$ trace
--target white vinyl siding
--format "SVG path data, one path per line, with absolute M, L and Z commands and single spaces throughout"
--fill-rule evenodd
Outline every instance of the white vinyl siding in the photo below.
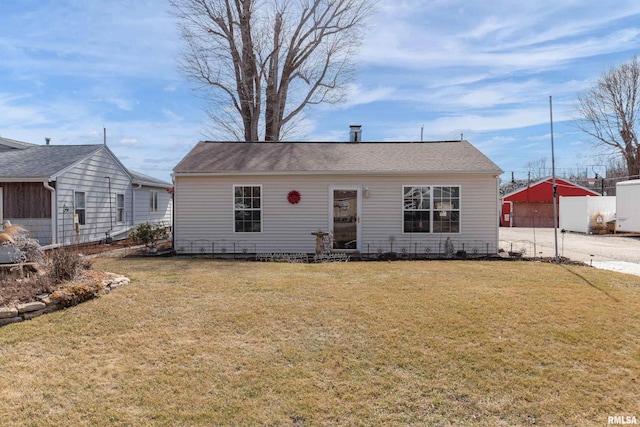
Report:
M 58 221 L 57 232 L 57 242 L 65 244 L 71 244 L 98 241 L 104 238 L 106 233 L 110 231 L 115 220 L 116 213 L 114 209 L 112 195 L 119 194 L 125 194 L 125 203 L 130 203 L 132 195 L 132 187 L 130 178 L 125 172 L 122 167 L 106 149 L 102 149 L 59 175 L 56 180 L 57 216 Z M 77 234 L 73 223 L 73 215 L 76 210 L 74 192 L 85 192 L 85 215 L 86 221 Z M 120 230 L 124 231 L 129 224 L 125 223 L 114 229 L 111 235 L 115 235 Z M 111 196 L 108 190 L 111 186 Z
M 420 175 L 416 174 L 378 175 L 288 175 L 216 176 L 191 176 L 177 175 L 175 179 L 175 224 L 174 233 L 177 252 L 211 251 L 212 246 L 219 248 L 223 245 L 246 247 L 249 252 L 281 251 L 314 253 L 316 238 L 310 234 L 318 230 L 329 231 L 329 188 L 343 186 L 369 189 L 369 197 L 363 198 L 360 216 L 362 229 L 361 252 L 390 251 L 392 243 L 394 251 L 409 250 L 436 250 L 450 233 L 403 233 L 403 209 L 399 201 L 404 184 L 425 182 L 432 186 L 450 186 L 454 182 L 464 196 L 460 201 L 460 232 L 453 237 L 455 245 L 481 247 L 482 252 L 497 252 L 498 234 L 498 204 L 497 177 L 473 174 L 451 175 Z M 233 198 L 229 196 L 230 188 L 243 181 L 262 185 L 262 233 L 233 233 Z M 298 204 L 288 203 L 287 194 L 292 190 L 300 191 L 301 199 Z
M 133 219 L 135 225 L 143 223 L 160 223 L 170 227 L 172 220 L 172 196 L 166 189 L 162 188 L 143 186 L 139 188 L 134 186 L 134 196 Z M 152 192 L 156 193 L 157 207 L 157 212 L 150 212 L 152 196 L 151 195 Z

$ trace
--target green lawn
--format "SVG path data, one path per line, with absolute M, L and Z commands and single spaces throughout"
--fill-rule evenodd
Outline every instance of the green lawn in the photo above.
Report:
M 124 274 L 132 279 L 132 284 L 79 306 L 0 329 L 0 421 L 5 426 L 171 426 L 258 425 L 281 426 L 463 425 L 492 426 L 535 425 L 607 425 L 608 416 L 634 416 L 640 420 L 640 278 L 591 268 L 527 262 L 452 261 L 309 264 L 255 263 L 165 259 L 99 259 L 93 268 Z

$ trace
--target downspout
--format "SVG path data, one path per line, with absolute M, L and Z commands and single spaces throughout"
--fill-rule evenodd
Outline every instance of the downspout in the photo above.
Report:
M 49 185 L 48 181 L 43 181 L 43 186 L 51 192 L 51 243 L 52 245 L 57 243 L 57 236 L 58 232 L 57 227 L 57 196 L 56 189 Z
M 175 254 L 176 249 L 175 234 L 175 218 L 176 200 L 175 195 L 176 187 L 176 177 L 173 173 L 172 176 L 173 191 L 171 194 L 171 231 L 172 249 Z
M 141 187 L 142 189 L 142 184 L 137 184 L 136 183 L 137 187 L 133 187 L 132 194 L 132 214 L 131 216 L 132 220 L 131 227 L 135 227 L 136 223 L 135 212 L 136 205 L 135 200 L 135 194 L 137 189 L 138 191 Z

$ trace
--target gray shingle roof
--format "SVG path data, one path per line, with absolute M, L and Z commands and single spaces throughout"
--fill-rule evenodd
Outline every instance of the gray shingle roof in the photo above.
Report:
M 7 138 L 0 137 L 0 151 L 9 151 L 17 149 L 22 149 L 30 147 L 36 145 L 29 143 L 15 140 Z
M 3 178 L 48 178 L 54 176 L 63 170 L 102 148 L 101 144 L 93 145 L 34 145 L 27 148 L 7 151 L 0 151 L 0 181 Z
M 134 184 L 141 184 L 151 186 L 155 186 L 164 188 L 168 188 L 173 185 L 165 181 L 132 170 L 128 169 L 129 174 L 131 177 Z
M 443 142 L 343 143 L 289 142 L 273 143 L 200 142 L 173 168 L 176 174 L 258 172 L 273 173 L 293 172 L 326 173 L 475 173 L 502 174 L 501 169 L 471 144 L 466 141 L 441 141 Z

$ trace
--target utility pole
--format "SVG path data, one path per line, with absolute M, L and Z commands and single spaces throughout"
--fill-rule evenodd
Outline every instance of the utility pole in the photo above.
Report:
M 553 198 L 553 210 L 555 251 L 555 263 L 559 265 L 558 246 L 558 241 L 557 230 L 558 226 L 557 209 L 557 190 L 555 172 L 554 140 L 553 125 L 552 100 L 552 96 L 549 96 L 550 116 L 551 149 L 552 155 L 552 176 Z

